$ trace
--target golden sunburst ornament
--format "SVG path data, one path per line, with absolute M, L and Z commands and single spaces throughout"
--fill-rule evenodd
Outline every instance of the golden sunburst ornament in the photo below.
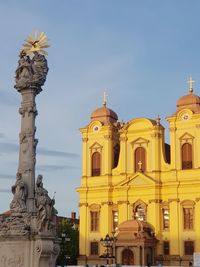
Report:
M 46 44 L 48 43 L 48 39 L 47 35 L 43 32 L 40 33 L 36 32 L 35 32 L 33 36 L 29 35 L 26 39 L 24 44 L 23 45 L 23 52 L 24 52 L 28 55 L 34 54 L 32 53 L 34 52 L 38 52 L 40 54 L 44 55 L 48 55 L 48 54 L 44 49 L 50 46 L 50 45 Z

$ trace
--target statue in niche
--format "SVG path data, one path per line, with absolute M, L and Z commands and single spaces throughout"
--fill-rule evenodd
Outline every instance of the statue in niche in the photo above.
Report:
M 36 187 L 35 191 L 36 195 L 36 206 L 38 214 L 38 228 L 39 232 L 50 230 L 52 229 L 54 225 L 53 221 L 55 214 L 56 216 L 56 211 L 54 207 L 55 201 L 55 200 L 50 198 L 48 194 L 48 192 L 43 186 L 43 181 L 42 183 L 43 177 L 42 175 L 38 175 L 38 177 L 36 183 Z
M 25 212 L 26 210 L 26 203 L 27 191 L 27 187 L 24 182 L 22 178 L 22 174 L 18 172 L 17 174 L 16 181 L 15 185 L 12 186 L 11 190 L 14 195 L 13 199 L 10 205 L 10 207 L 11 211 L 18 212 Z

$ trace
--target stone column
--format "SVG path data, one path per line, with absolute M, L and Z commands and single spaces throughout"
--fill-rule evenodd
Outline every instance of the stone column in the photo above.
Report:
M 19 155 L 18 172 L 22 174 L 23 181 L 27 186 L 27 193 L 26 206 L 28 212 L 34 212 L 35 210 L 34 202 L 35 182 L 35 172 L 36 152 L 36 148 L 38 140 L 34 138 L 36 129 L 35 124 L 35 119 L 37 112 L 35 101 L 35 97 L 39 90 L 36 88 L 28 88 L 20 89 L 17 90 L 21 93 L 22 97 L 21 108 L 20 106 L 19 112 L 21 115 L 21 131 L 19 135 L 19 140 L 20 146 L 19 151 Z

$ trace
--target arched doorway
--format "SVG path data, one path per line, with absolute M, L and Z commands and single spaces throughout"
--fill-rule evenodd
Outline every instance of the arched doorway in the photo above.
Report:
M 134 265 L 134 256 L 133 252 L 129 249 L 124 249 L 122 253 L 122 265 Z

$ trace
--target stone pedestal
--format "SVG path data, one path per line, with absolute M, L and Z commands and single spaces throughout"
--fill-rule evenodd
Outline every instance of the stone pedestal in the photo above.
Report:
M 39 236 L 27 237 L 12 236 L 4 238 L 0 237 L 0 266 L 3 267 L 55 267 L 55 261 L 57 256 L 59 252 L 59 246 L 55 243 L 55 239 L 50 237 Z

